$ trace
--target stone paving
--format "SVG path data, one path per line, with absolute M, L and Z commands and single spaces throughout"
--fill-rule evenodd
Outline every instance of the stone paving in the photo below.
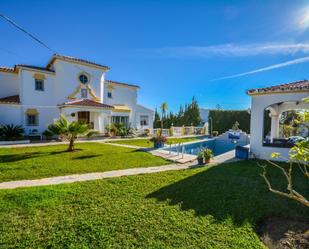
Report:
M 79 182 L 93 180 L 97 180 L 101 179 L 118 177 L 125 176 L 154 173 L 166 171 L 181 170 L 198 167 L 195 161 L 191 163 L 183 164 L 172 164 L 164 166 L 160 166 L 140 168 L 135 168 L 129 169 L 100 172 L 81 174 L 76 174 L 64 176 L 46 178 L 31 180 L 23 180 L 4 182 L 0 183 L 0 189 L 13 189 L 23 187 L 30 187 L 41 186 L 54 185 L 68 183 Z

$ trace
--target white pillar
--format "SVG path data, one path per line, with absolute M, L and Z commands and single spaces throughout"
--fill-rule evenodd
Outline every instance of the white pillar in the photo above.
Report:
M 272 115 L 270 116 L 271 118 L 271 132 L 270 136 L 272 142 L 274 138 L 279 138 L 279 115 Z
M 98 121 L 98 130 L 100 133 L 104 133 L 104 114 L 102 113 L 98 113 L 97 117 Z
M 100 80 L 100 102 L 103 103 L 104 103 L 104 94 L 105 78 L 105 74 L 103 73 Z

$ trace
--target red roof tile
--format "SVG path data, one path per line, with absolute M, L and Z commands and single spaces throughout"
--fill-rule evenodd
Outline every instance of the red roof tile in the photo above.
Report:
M 16 67 L 22 67 L 26 68 L 39 70 L 51 72 L 55 72 L 56 71 L 43 67 L 41 67 L 29 65 L 21 64 L 17 64 Z
M 0 72 L 7 72 L 12 73 L 16 72 L 15 69 L 16 68 L 6 67 L 0 66 Z
M 14 96 L 3 97 L 5 98 L 0 98 L 0 103 L 13 104 L 19 104 L 20 102 L 20 100 L 19 95 L 12 95 Z
M 268 87 L 252 89 L 247 91 L 247 94 L 251 95 L 267 93 L 287 92 L 300 91 L 308 91 L 309 93 L 309 81 L 307 80 L 302 80 L 300 81 L 299 81 L 272 86 Z
M 110 108 L 110 109 L 114 108 L 113 106 L 105 104 L 100 103 L 92 100 L 86 99 L 78 99 L 80 100 L 76 100 L 67 102 L 64 103 L 65 106 L 85 106 L 89 107 L 106 108 Z
M 110 83 L 115 84 L 126 86 L 139 88 L 139 86 L 137 85 L 126 83 L 119 82 L 110 80 L 105 80 L 106 83 Z
M 54 62 L 56 59 L 60 59 L 69 61 L 74 62 L 78 62 L 92 65 L 104 68 L 104 69 L 109 70 L 109 67 L 93 62 L 86 60 L 73 57 L 69 56 L 60 55 L 58 54 L 54 54 L 52 58 L 46 67 L 46 68 L 50 68 L 50 67 Z

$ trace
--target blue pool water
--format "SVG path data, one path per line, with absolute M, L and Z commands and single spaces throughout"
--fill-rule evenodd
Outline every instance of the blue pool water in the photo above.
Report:
M 212 139 L 208 139 L 206 140 L 201 141 L 185 144 L 184 145 L 184 153 L 187 154 L 191 154 L 196 155 L 204 148 L 208 148 L 212 150 L 215 156 L 222 154 L 231 150 L 235 149 L 236 146 L 243 146 L 248 144 L 249 143 L 237 141 L 235 144 L 234 140 L 222 140 Z M 182 153 L 182 146 L 179 148 L 178 144 L 177 146 L 166 147 L 162 150 L 166 150 L 169 151 Z

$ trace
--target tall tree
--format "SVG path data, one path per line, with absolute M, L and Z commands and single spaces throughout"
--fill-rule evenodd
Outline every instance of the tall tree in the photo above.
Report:
M 155 128 L 159 128 L 160 126 L 161 121 L 160 116 L 157 110 L 157 108 L 155 108 L 155 113 L 153 127 Z
M 198 126 L 201 122 L 199 107 L 197 102 L 195 98 L 193 96 L 192 101 L 189 107 L 189 120 L 190 124 L 188 125 Z
M 164 119 L 166 118 L 166 114 L 168 107 L 168 106 L 166 102 L 163 102 L 161 105 L 161 115 L 162 113 L 161 118 L 161 132 L 162 134 L 163 124 L 164 126 L 163 122 L 163 118 Z

